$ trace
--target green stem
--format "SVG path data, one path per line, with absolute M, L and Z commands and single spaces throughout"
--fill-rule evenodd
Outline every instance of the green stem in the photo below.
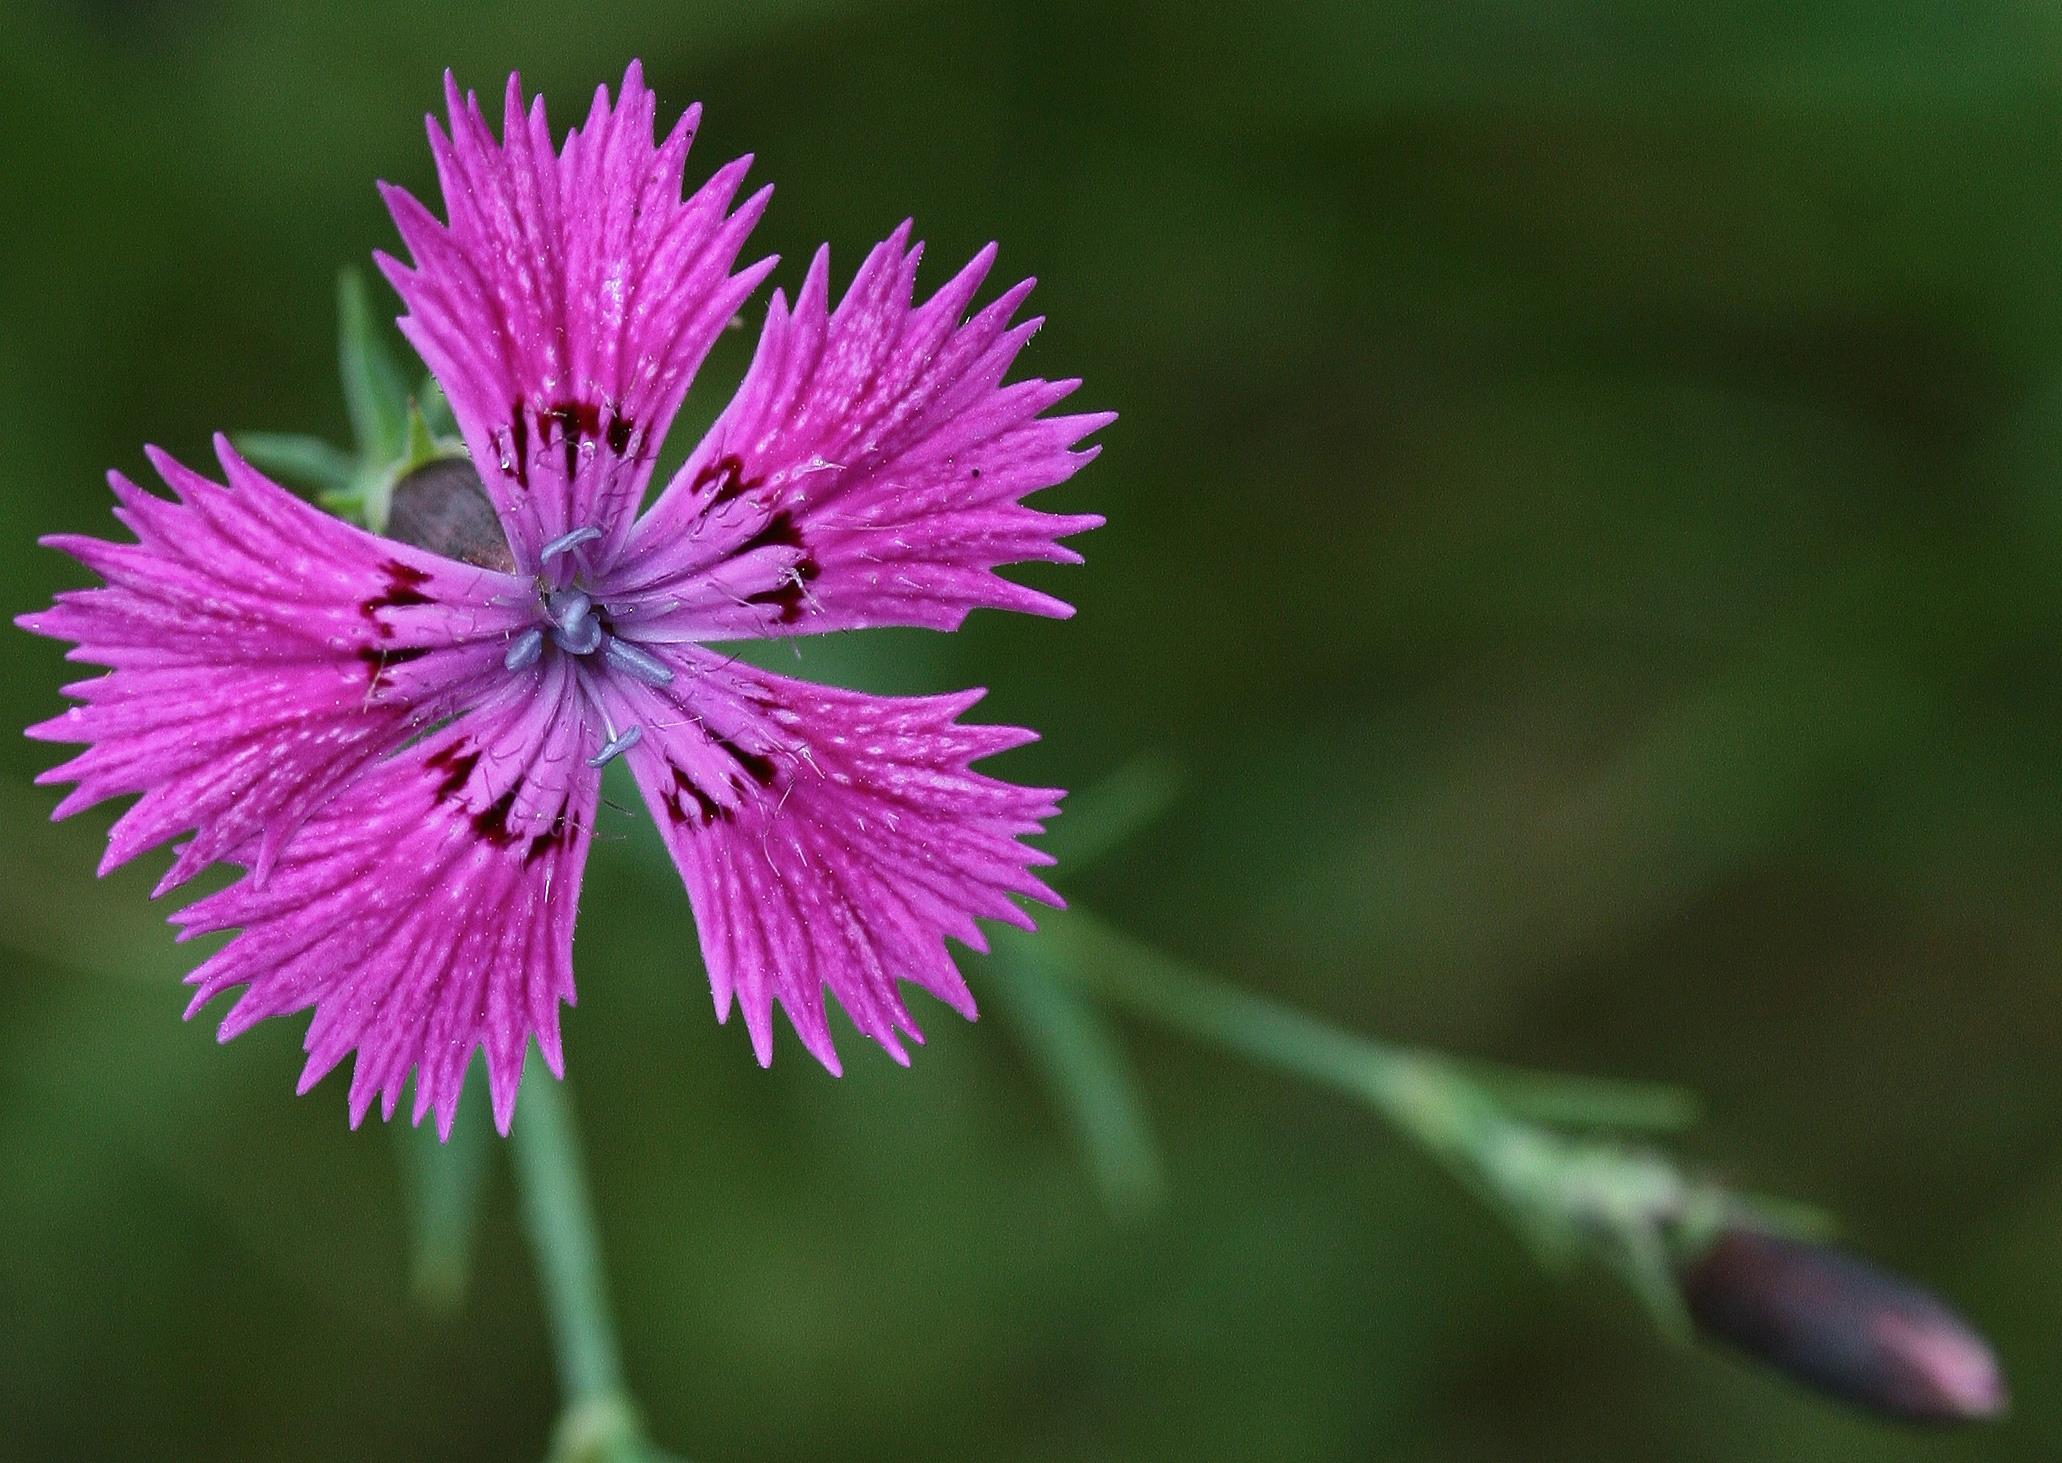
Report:
M 1043 1069 L 1057 1101 L 1071 1119 L 1099 1191 L 1114 1217 L 1131 1220 L 1148 1212 L 1161 1198 L 1162 1178 L 1157 1149 L 1135 1077 L 1104 1014 L 1085 991 L 1071 987 L 1054 967 L 1051 948 L 1032 939 L 1009 942 L 1009 953 L 1016 957 L 994 988 L 997 997 L 1015 1018 L 1027 1052 Z
M 1093 994 L 1166 1026 L 1364 1101 L 1462 1181 L 1504 1211 L 1545 1261 L 1593 1251 L 1631 1281 L 1665 1329 L 1683 1331 L 1680 1302 L 1670 1276 L 1670 1247 L 1685 1230 L 1683 1218 L 1708 1206 L 1709 1194 L 1685 1181 L 1668 1162 L 1606 1141 L 1578 1140 L 1541 1124 L 1550 1121 L 1590 1127 L 1679 1125 L 1695 1109 L 1686 1098 L 1663 1090 L 1471 1066 L 1439 1054 L 1360 1036 L 1222 981 L 1130 937 L 1077 908 L 1046 920 L 1042 938 L 1057 943 L 1069 956 L 1051 963 Z
M 512 1135 L 512 1149 L 526 1227 L 536 1261 L 566 1403 L 553 1456 L 560 1459 L 629 1460 L 643 1456 L 640 1428 L 624 1379 L 581 1152 L 568 1096 L 559 1082 L 539 1078 L 526 1084 Z
M 1069 948 L 1072 956 L 1051 964 L 1102 999 L 1282 1071 L 1331 1087 L 1370 1104 L 1403 1133 L 1472 1177 L 1482 1178 L 1485 1158 L 1513 1151 L 1512 1139 L 1530 1122 L 1609 1128 L 1679 1129 L 1695 1118 L 1695 1100 L 1671 1089 L 1528 1072 L 1458 1061 L 1438 1053 L 1396 1045 L 1354 1033 L 1224 982 L 1121 932 L 1078 907 L 1047 921 L 1042 937 Z
M 1473 1145 L 1484 1125 L 1499 1118 L 1494 1101 L 1446 1060 L 1358 1035 L 1245 991 L 1191 967 L 1077 909 L 1047 921 L 1043 937 L 1074 946 L 1075 958 L 1054 963 L 1101 998 L 1204 1040 L 1242 1052 L 1253 1060 L 1334 1088 L 1370 1104 L 1415 1139 L 1442 1156 Z

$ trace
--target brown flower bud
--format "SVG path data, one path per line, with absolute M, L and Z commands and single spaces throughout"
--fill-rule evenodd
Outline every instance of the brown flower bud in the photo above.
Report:
M 384 532 L 393 539 L 484 568 L 512 573 L 516 563 L 493 509 L 469 460 L 462 458 L 438 458 L 408 473 L 394 486 Z
M 1698 1328 L 1808 1387 L 1883 1416 L 1921 1423 L 1946 1424 L 1995 1418 L 2007 1408 L 2006 1389 L 1995 1357 L 1985 1339 L 1934 1295 L 1837 1247 L 1735 1224 L 1679 1273 L 1683 1294 Z

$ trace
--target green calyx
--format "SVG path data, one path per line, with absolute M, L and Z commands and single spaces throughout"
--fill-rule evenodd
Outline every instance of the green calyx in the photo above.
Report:
M 322 506 L 375 532 L 384 531 L 395 485 L 408 474 L 435 460 L 467 456 L 448 403 L 434 381 L 426 376 L 412 393 L 389 339 L 374 312 L 363 276 L 356 269 L 345 269 L 338 280 L 339 366 L 353 442 L 349 450 L 312 435 L 254 432 L 235 435 L 237 449 L 258 469 L 311 493 Z

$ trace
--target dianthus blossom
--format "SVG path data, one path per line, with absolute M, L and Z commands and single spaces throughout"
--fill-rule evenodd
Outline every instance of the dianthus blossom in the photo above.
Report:
M 399 323 L 447 397 L 506 550 L 454 558 L 346 524 L 268 480 L 218 437 L 222 482 L 150 451 L 170 499 L 110 475 L 129 542 L 50 537 L 104 580 L 20 621 L 106 673 L 65 688 L 78 704 L 29 734 L 86 748 L 41 779 L 75 783 L 56 815 L 140 793 L 112 827 L 102 872 L 177 840 L 160 893 L 223 861 L 245 874 L 173 915 L 183 934 L 238 932 L 191 974 L 192 1012 L 235 987 L 221 1037 L 309 1007 L 303 1092 L 353 1052 L 349 1113 L 392 1116 L 413 1073 L 413 1117 L 449 1130 L 468 1064 L 483 1049 L 496 1125 L 507 1131 L 529 1041 L 562 1074 L 559 1005 L 573 1002 L 572 930 L 606 762 L 624 760 L 687 887 L 720 1019 L 739 1007 L 759 1061 L 770 1061 L 777 1004 L 809 1051 L 836 1072 L 824 992 L 899 1062 L 918 1033 L 901 982 L 974 1014 L 943 937 L 982 948 L 976 917 L 1030 924 L 1016 896 L 1057 903 L 1026 844 L 1060 797 L 972 772 L 970 765 L 1033 734 L 958 720 L 980 694 L 889 698 L 806 684 L 744 665 L 711 643 L 892 625 L 953 629 L 978 605 L 1064 616 L 1066 605 L 993 572 L 1019 560 L 1079 561 L 1059 540 L 1101 520 L 1028 509 L 1025 495 L 1065 480 L 1094 454 L 1078 445 L 1109 416 L 1047 414 L 1077 383 L 1003 379 L 1038 321 L 1016 322 L 1029 281 L 974 310 L 992 247 L 919 303 L 907 224 L 871 252 L 834 306 L 827 251 L 817 252 L 792 303 L 775 292 L 746 378 L 710 430 L 641 514 L 659 448 L 703 357 L 775 262 L 735 263 L 770 189 L 733 206 L 750 159 L 734 162 L 682 198 L 697 108 L 654 143 L 655 99 L 632 64 L 614 98 L 599 88 L 585 122 L 554 148 L 543 105 L 509 78 L 501 139 L 447 77 L 449 131 L 428 127 L 447 218 L 382 185 L 410 263 L 377 256 L 407 310 Z

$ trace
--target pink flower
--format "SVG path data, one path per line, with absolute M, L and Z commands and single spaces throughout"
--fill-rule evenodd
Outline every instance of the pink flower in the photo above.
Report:
M 968 315 L 993 256 L 986 250 L 921 304 L 907 225 L 871 252 L 836 307 L 820 250 L 792 306 L 777 292 L 741 389 L 647 512 L 637 514 L 661 443 L 705 352 L 775 261 L 733 266 L 770 189 L 732 207 L 748 158 L 681 199 L 695 108 L 654 146 L 654 99 L 635 64 L 554 153 L 543 107 L 510 78 L 501 142 L 447 77 L 450 136 L 429 125 L 448 222 L 391 186 L 384 193 L 414 263 L 378 259 L 408 309 L 400 324 L 446 392 L 515 562 L 505 573 L 379 537 L 326 515 L 263 477 L 218 438 L 222 484 L 151 451 L 171 501 L 110 477 L 132 543 L 51 537 L 105 580 L 19 622 L 109 672 L 66 688 L 79 703 L 29 735 L 87 747 L 41 780 L 75 782 L 57 817 L 127 793 L 142 795 L 113 825 L 102 872 L 183 835 L 159 893 L 219 860 L 248 872 L 173 916 L 183 935 L 240 931 L 191 975 L 193 1010 L 240 986 L 220 1034 L 312 1006 L 302 1092 L 354 1051 L 350 1117 L 394 1112 L 412 1070 L 414 1121 L 431 1112 L 448 1133 L 468 1063 L 484 1047 L 497 1125 L 507 1131 L 529 1038 L 561 1074 L 558 1004 L 574 1000 L 570 943 L 604 762 L 624 758 L 688 888 L 720 1020 L 738 1004 L 760 1062 L 770 1060 L 777 1003 L 811 1053 L 837 1072 L 823 990 L 899 1062 L 918 1031 L 898 989 L 906 981 L 973 1015 L 943 936 L 982 948 L 976 916 L 1030 924 L 1012 896 L 1059 902 L 1030 869 L 1050 860 L 1018 841 L 1056 811 L 1057 791 L 1019 788 L 969 769 L 1033 733 L 957 721 L 981 694 L 890 699 L 813 686 L 737 664 L 707 642 L 889 625 L 953 629 L 978 605 L 1064 616 L 1068 607 L 992 572 L 1018 560 L 1079 561 L 1059 540 L 1101 521 L 1022 505 L 1094 456 L 1078 446 L 1108 415 L 1046 415 L 1077 383 L 1002 379 L 1038 321 L 1012 323 L 1029 281 Z

